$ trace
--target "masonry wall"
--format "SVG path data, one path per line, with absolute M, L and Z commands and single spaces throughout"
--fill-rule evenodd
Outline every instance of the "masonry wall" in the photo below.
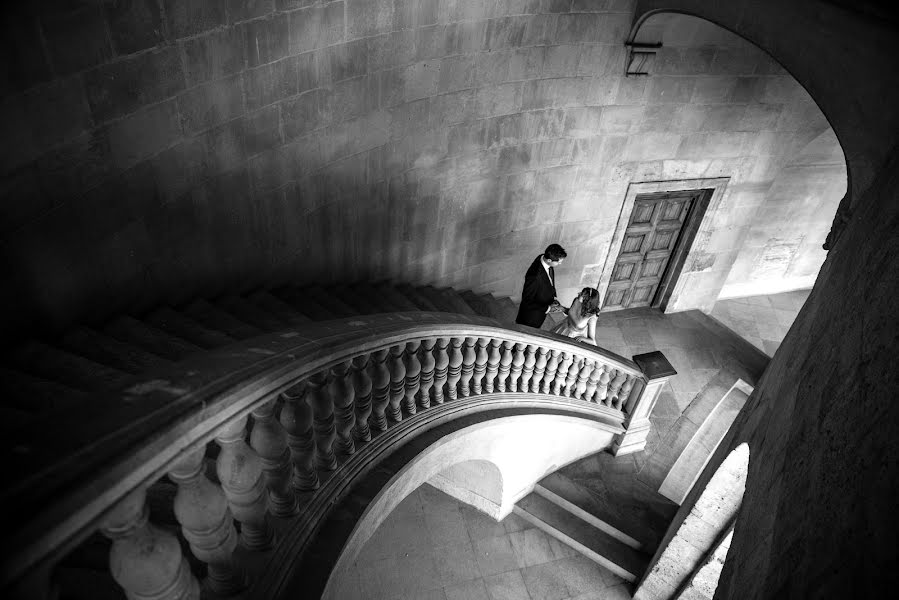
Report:
M 733 37 L 688 24 L 669 29 L 652 77 L 623 77 L 626 37 L 634 10 L 630 1 L 530 0 L 386 0 L 226 2 L 222 0 L 104 2 L 86 1 L 5 8 L 6 75 L 0 84 L 0 123 L 7 139 L 0 154 L 3 253 L 10 282 L 3 293 L 4 328 L 54 325 L 265 285 L 390 278 L 518 296 L 523 269 L 549 243 L 559 241 L 570 251 L 558 280 L 565 302 L 582 286 L 594 285 L 611 252 L 611 238 L 629 182 L 730 176 L 731 180 L 708 235 L 695 242 L 697 257 L 685 267 L 694 306 L 714 301 L 724 285 L 753 279 L 754 272 L 730 276 L 747 238 L 767 245 L 768 225 L 752 227 L 784 165 L 827 130 L 827 122 L 797 83 L 759 50 Z M 826 184 L 813 203 L 823 219 L 809 224 L 808 248 L 818 243 L 842 193 Z M 795 231 L 777 238 L 798 252 Z M 797 170 L 793 187 L 816 174 Z

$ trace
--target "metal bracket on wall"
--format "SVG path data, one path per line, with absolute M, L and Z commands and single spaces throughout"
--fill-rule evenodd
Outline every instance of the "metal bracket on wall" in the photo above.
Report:
M 626 41 L 624 43 L 628 51 L 625 72 L 625 76 L 635 76 L 650 75 L 649 68 L 653 60 L 655 55 L 662 46 L 662 42 L 656 43 L 642 43 Z

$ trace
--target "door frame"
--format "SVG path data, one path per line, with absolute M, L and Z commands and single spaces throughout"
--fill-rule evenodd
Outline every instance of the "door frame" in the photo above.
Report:
M 705 214 L 713 214 L 720 204 L 730 177 L 724 177 L 633 183 L 629 183 L 597 287 L 600 298 L 604 302 L 613 269 L 620 252 L 627 226 L 630 221 L 637 195 L 665 192 L 676 192 L 690 190 L 709 190 L 695 202 L 681 231 L 677 244 L 652 302 L 652 307 L 660 307 L 664 313 L 697 308 L 694 306 L 681 306 L 680 300 L 683 284 L 680 275 L 686 265 L 695 264 L 692 260 L 702 253 L 704 243 L 693 246 L 695 240 L 707 239 L 711 232 L 710 219 L 705 218 Z

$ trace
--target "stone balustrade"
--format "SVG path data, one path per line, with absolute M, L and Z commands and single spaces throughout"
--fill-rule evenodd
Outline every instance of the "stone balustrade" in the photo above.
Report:
M 193 598 L 203 589 L 204 596 L 223 597 L 243 591 L 268 550 L 278 545 L 278 524 L 303 516 L 304 507 L 351 461 L 378 444 L 378 438 L 407 421 L 425 419 L 462 402 L 475 407 L 479 399 L 493 396 L 542 398 L 620 428 L 614 451 L 618 454 L 640 450 L 645 443 L 649 414 L 663 379 L 671 374 L 654 361 L 650 378 L 638 364 L 593 347 L 539 333 L 502 329 L 492 325 L 397 326 L 380 340 L 369 332 L 363 341 L 348 334 L 324 359 L 318 346 L 303 364 L 300 350 L 292 350 L 292 360 L 273 362 L 262 379 L 251 375 L 225 392 L 233 399 L 252 387 L 256 397 L 250 401 L 211 403 L 193 416 L 190 426 L 172 434 L 158 467 L 134 489 L 146 490 L 155 475 L 167 475 L 178 487 L 174 508 L 188 550 L 207 567 L 202 582 L 192 575 L 175 536 L 148 520 L 144 491 L 129 492 L 106 505 L 102 532 L 116 540 L 111 558 L 115 578 L 130 597 Z M 204 473 L 204 456 L 214 456 L 215 481 Z M 155 543 L 155 552 L 142 556 L 139 544 Z M 627 432 L 628 423 L 634 425 L 634 436 Z

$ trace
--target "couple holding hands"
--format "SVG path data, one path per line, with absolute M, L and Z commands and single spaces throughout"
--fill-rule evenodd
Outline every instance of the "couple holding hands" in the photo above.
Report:
M 596 345 L 596 324 L 599 311 L 599 295 L 595 288 L 583 288 L 568 309 L 561 306 L 556 296 L 554 268 L 562 263 L 567 254 L 559 244 L 550 244 L 542 255 L 536 257 L 526 272 L 521 302 L 515 323 L 541 328 L 547 313 L 562 312 L 567 314 L 567 318 L 551 331 L 591 344 Z

